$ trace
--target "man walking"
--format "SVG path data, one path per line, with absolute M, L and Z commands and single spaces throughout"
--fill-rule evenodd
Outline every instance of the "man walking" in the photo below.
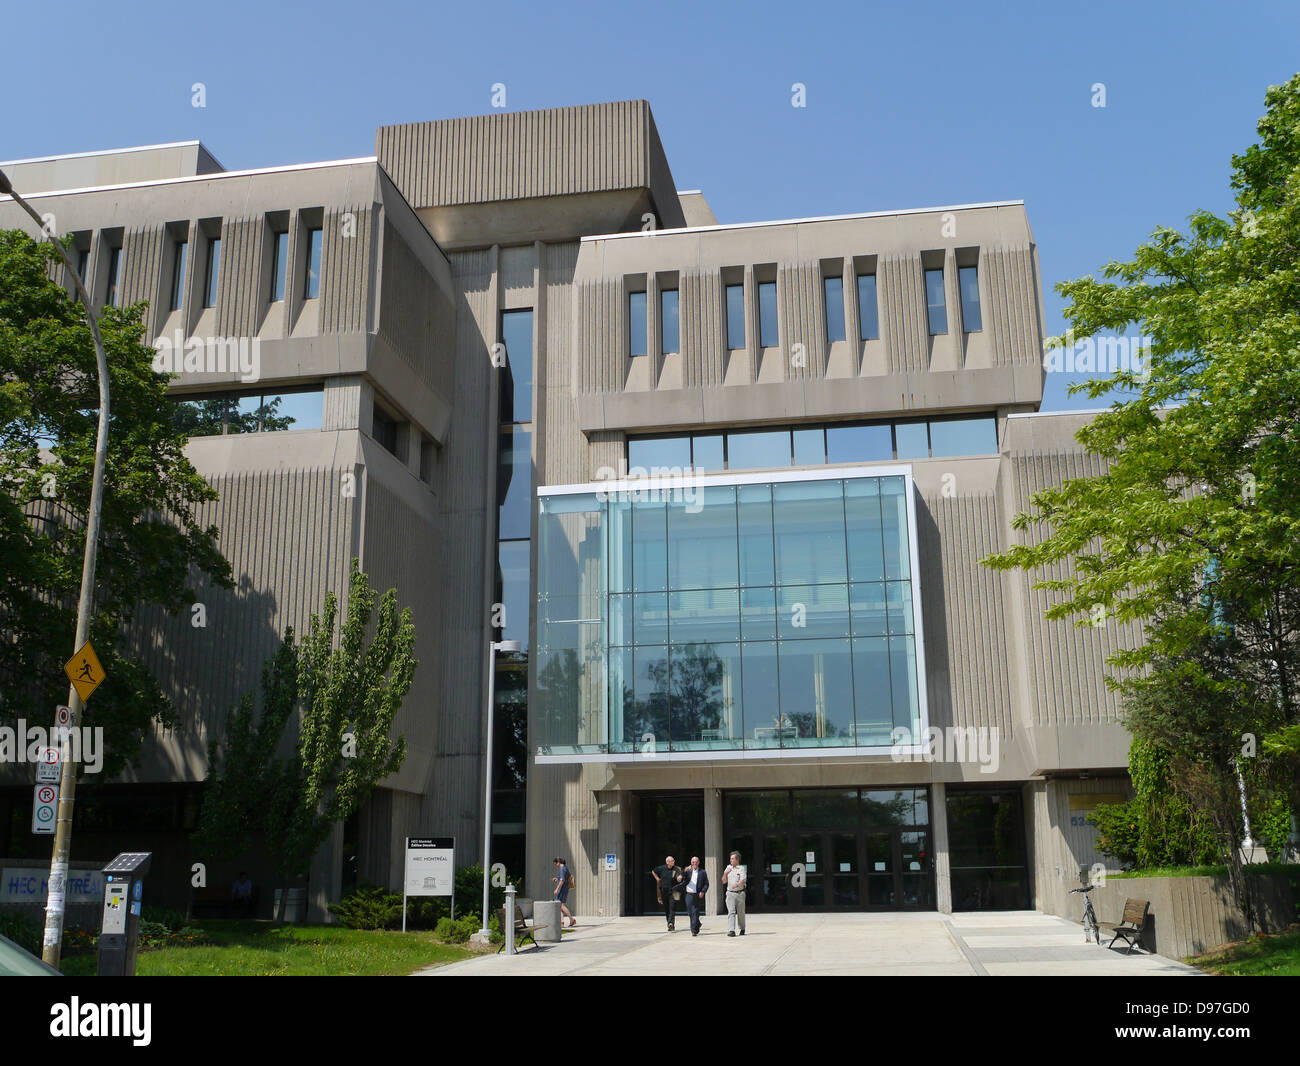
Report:
M 663 905 L 667 922 L 667 931 L 675 931 L 674 914 L 676 900 L 674 894 L 682 889 L 683 875 L 681 868 L 676 867 L 674 857 L 669 854 L 663 864 L 651 871 L 656 881 L 660 901 Z
M 747 868 L 741 864 L 741 854 L 734 850 L 730 855 L 730 862 L 723 875 L 726 892 L 726 909 L 728 917 L 728 937 L 745 935 L 745 893 L 747 885 Z M 740 930 L 737 935 L 737 924 Z
M 690 861 L 690 865 L 685 872 L 684 892 L 692 936 L 698 936 L 701 926 L 701 917 L 706 905 L 706 896 L 709 886 L 709 880 L 706 872 L 701 865 L 698 856 L 693 856 Z

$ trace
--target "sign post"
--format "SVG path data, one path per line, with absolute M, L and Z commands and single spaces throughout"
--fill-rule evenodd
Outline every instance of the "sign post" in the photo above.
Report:
M 402 931 L 406 932 L 407 916 L 407 896 L 451 897 L 451 915 L 454 920 L 454 838 L 406 838 L 405 854 Z

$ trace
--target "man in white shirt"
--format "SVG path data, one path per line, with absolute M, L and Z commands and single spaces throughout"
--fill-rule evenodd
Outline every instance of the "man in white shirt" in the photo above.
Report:
M 741 854 L 733 850 L 730 855 L 730 863 L 722 874 L 726 888 L 726 908 L 728 916 L 728 937 L 743 936 L 745 932 L 745 893 L 747 885 L 747 868 L 741 864 Z M 740 928 L 737 935 L 737 924 Z
M 704 911 L 709 883 L 707 874 L 701 865 L 698 856 L 693 856 L 686 872 L 685 897 L 692 936 L 698 936 L 701 926 L 701 915 Z

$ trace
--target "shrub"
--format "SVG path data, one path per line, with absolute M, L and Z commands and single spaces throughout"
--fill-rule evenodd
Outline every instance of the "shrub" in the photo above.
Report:
M 42 951 L 43 933 L 43 922 L 34 914 L 11 908 L 0 908 L 0 933 L 27 951 L 39 957 Z
M 402 897 L 373 885 L 364 885 L 336 904 L 331 904 L 329 909 L 349 928 L 374 930 L 400 927 L 402 908 Z
M 1137 866 L 1137 853 L 1139 838 L 1138 817 L 1134 809 L 1135 802 L 1119 804 L 1100 804 L 1087 815 L 1087 820 L 1098 828 L 1096 847 L 1103 854 L 1115 860 L 1125 869 Z

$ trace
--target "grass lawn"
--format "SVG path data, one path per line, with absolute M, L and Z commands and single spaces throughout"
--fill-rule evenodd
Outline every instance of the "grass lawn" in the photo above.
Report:
M 1293 930 L 1287 933 L 1257 938 L 1233 944 L 1223 950 L 1189 959 L 1189 963 L 1211 974 L 1237 976 L 1300 976 L 1300 930 Z
M 215 943 L 207 945 L 157 948 L 139 951 L 136 970 L 139 976 L 405 975 L 428 966 L 459 961 L 475 954 L 472 949 L 435 942 L 432 931 L 411 932 L 355 930 L 336 925 L 288 925 L 277 927 L 271 922 L 215 920 L 192 922 Z M 93 953 L 64 957 L 61 968 L 66 975 L 93 975 L 97 964 Z

